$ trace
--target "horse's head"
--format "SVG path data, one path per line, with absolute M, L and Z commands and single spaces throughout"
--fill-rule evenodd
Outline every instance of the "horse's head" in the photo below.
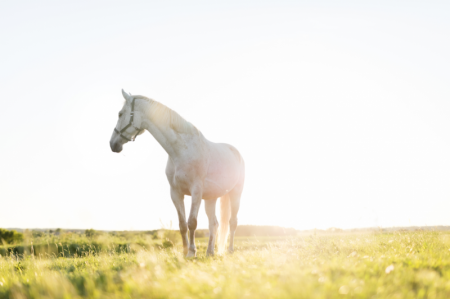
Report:
M 136 110 L 136 100 L 133 96 L 126 93 L 122 90 L 123 97 L 125 98 L 125 102 L 122 108 L 119 113 L 118 121 L 112 135 L 110 142 L 110 146 L 112 151 L 118 153 L 122 151 L 123 145 L 129 141 L 133 141 L 136 137 L 145 131 L 141 128 L 142 116 L 140 112 Z

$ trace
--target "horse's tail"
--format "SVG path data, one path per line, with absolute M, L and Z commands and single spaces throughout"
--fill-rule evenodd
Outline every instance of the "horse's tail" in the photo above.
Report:
M 220 221 L 218 237 L 218 253 L 221 254 L 225 251 L 226 242 L 228 237 L 229 231 L 229 222 L 231 217 L 230 198 L 229 194 L 226 194 L 220 198 L 220 215 L 221 213 Z

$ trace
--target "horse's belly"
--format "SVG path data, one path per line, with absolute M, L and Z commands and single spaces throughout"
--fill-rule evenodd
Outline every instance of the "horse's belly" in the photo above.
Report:
M 240 169 L 237 167 L 225 167 L 218 170 L 209 172 L 204 180 L 203 189 L 204 199 L 212 199 L 220 197 L 230 192 L 236 185 L 241 177 L 240 173 Z
M 190 161 L 190 163 L 184 163 L 180 165 L 175 165 L 169 160 L 166 170 L 166 174 L 171 187 L 186 195 L 191 195 L 191 190 L 200 183 L 202 188 L 202 198 L 207 200 L 210 199 L 215 199 L 229 193 L 236 185 L 243 176 L 243 164 L 240 155 L 237 150 L 230 146 L 225 144 L 215 144 L 216 148 L 210 150 L 209 163 L 201 163 L 204 161 Z
M 211 198 L 211 199 L 220 197 L 231 191 L 236 185 L 242 176 L 243 166 L 240 155 L 233 147 L 226 144 L 218 144 L 215 146 L 218 146 L 215 151 L 211 151 L 211 157 L 207 175 L 204 181 L 204 191 L 205 197 Z
M 212 199 L 216 199 L 230 192 L 233 188 L 235 184 L 231 183 L 225 184 L 223 183 L 219 184 L 216 182 L 206 179 L 204 182 L 203 195 L 203 199 L 207 200 Z

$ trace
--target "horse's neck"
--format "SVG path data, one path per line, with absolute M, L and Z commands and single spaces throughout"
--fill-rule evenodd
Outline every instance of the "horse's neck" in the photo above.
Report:
M 185 155 L 186 150 L 195 150 L 204 143 L 203 140 L 204 138 L 201 134 L 193 136 L 189 136 L 175 132 L 175 130 L 167 126 L 159 126 L 157 125 L 149 119 L 146 122 L 146 128 L 153 136 L 164 149 L 172 159 L 176 160 L 180 157 Z M 190 142 L 186 142 L 186 139 L 190 139 Z

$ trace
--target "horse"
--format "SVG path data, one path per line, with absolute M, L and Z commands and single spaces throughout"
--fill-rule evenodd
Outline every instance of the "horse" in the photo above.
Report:
M 197 227 L 197 219 L 202 198 L 205 202 L 205 209 L 209 222 L 209 240 L 206 256 L 214 256 L 216 238 L 218 243 L 218 253 L 222 254 L 225 250 L 228 234 L 230 234 L 228 252 L 232 253 L 234 249 L 234 238 L 238 221 L 237 216 L 240 204 L 240 200 L 244 185 L 245 171 L 244 159 L 236 148 L 228 144 L 211 142 L 193 125 L 180 116 L 177 112 L 154 100 L 144 96 L 128 94 L 122 90 L 122 94 L 125 100 L 124 104 L 119 113 L 117 123 L 110 140 L 110 147 L 113 152 L 120 153 L 125 143 L 132 141 L 146 130 L 150 132 L 167 153 L 168 157 L 165 173 L 170 186 L 170 195 L 178 214 L 180 234 L 182 238 L 184 253 L 185 257 L 196 257 L 197 251 L 195 244 L 195 231 Z M 189 217 L 186 222 L 184 198 L 187 194 L 192 199 Z M 218 197 L 220 200 L 220 227 L 217 220 L 215 210 Z

